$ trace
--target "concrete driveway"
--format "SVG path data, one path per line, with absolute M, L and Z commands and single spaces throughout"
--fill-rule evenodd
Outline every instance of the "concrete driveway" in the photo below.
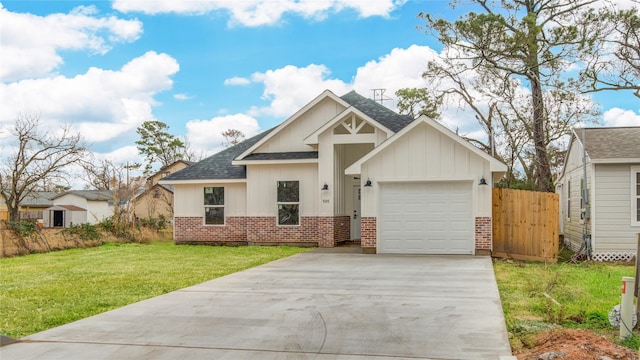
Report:
M 467 256 L 418 256 L 364 255 L 338 249 L 314 250 L 134 304 L 24 338 L 20 342 L 2 347 L 0 353 L 2 359 L 340 359 L 497 359 L 510 356 L 510 349 L 496 283 L 490 258 Z

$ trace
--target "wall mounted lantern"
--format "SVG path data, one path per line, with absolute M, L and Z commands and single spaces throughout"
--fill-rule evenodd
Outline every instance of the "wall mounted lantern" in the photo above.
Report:
M 370 179 L 368 178 L 364 186 L 367 187 L 372 187 L 372 183 Z
M 328 184 L 326 183 L 324 183 L 323 187 L 321 189 L 322 191 L 326 191 L 329 190 Z
M 488 185 L 484 177 L 483 175 L 479 182 L 479 185 Z

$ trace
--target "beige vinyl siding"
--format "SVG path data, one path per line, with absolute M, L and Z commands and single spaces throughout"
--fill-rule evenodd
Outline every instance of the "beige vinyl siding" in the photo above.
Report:
M 566 158 L 565 173 L 562 181 L 564 194 L 561 208 L 563 213 L 564 229 L 564 236 L 565 242 L 569 242 L 571 247 L 576 251 L 581 246 L 584 232 L 585 226 L 590 227 L 590 220 L 581 221 L 581 182 L 584 176 L 583 163 L 583 149 L 581 144 L 576 138 L 571 145 L 568 157 Z M 586 187 L 589 189 L 589 195 L 591 203 L 593 204 L 593 189 L 591 185 L 591 165 L 588 158 Z M 567 215 L 567 200 L 571 200 L 570 218 Z M 592 217 L 595 212 L 593 206 L 591 212 Z M 569 194 L 569 181 L 571 182 Z M 591 232 L 590 228 L 587 229 Z
M 370 178 L 374 183 L 374 187 L 362 189 L 364 192 L 371 191 L 379 192 L 379 186 L 375 186 L 375 182 L 398 182 L 443 181 L 447 182 L 460 181 L 470 181 L 477 185 L 482 176 L 489 182 L 491 174 L 488 162 L 445 135 L 434 129 L 424 122 L 418 126 L 362 165 L 362 179 Z M 473 215 L 491 217 L 491 195 L 490 186 L 472 186 L 472 198 L 468 200 L 473 206 Z M 363 196 L 362 211 L 362 217 L 376 216 L 378 205 L 378 196 Z
M 204 187 L 225 187 L 225 217 L 232 216 L 246 216 L 246 183 L 208 183 L 205 184 L 174 185 L 174 217 L 204 217 Z
M 300 151 L 314 151 L 311 146 L 304 144 L 304 139 L 310 134 L 321 127 L 328 121 L 333 118 L 339 113 L 347 109 L 330 98 L 325 98 L 306 112 L 293 122 L 289 124 L 262 145 L 255 150 L 254 153 L 289 152 Z
M 277 181 L 299 181 L 300 201 L 300 216 L 317 216 L 319 212 L 320 194 L 322 185 L 318 183 L 318 164 L 290 164 L 268 165 L 247 165 L 247 216 L 271 216 L 276 217 L 277 213 L 276 199 Z
M 601 252 L 621 251 L 635 248 L 637 235 L 640 231 L 640 226 L 631 226 L 631 188 L 630 177 L 631 166 L 627 164 L 595 164 L 595 171 L 596 184 L 595 195 L 596 212 L 595 223 L 595 232 L 593 236 L 594 252 Z

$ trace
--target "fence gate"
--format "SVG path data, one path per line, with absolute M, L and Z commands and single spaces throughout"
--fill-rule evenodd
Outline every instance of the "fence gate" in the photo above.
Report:
M 494 188 L 492 192 L 493 256 L 498 257 L 505 257 L 523 260 L 531 260 L 556 262 L 559 250 L 559 195 L 554 193 Z

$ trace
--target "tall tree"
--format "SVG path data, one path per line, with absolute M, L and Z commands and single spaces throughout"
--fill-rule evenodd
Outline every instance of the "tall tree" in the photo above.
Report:
M 568 0 L 560 1 L 538 0 L 470 0 L 480 12 L 470 12 L 453 22 L 424 13 L 418 15 L 426 21 L 426 28 L 447 48 L 466 61 L 457 69 L 458 73 L 477 71 L 487 74 L 491 73 L 499 79 L 518 79 L 528 87 L 531 110 L 531 134 L 535 157 L 535 184 L 542 191 L 554 191 L 550 161 L 545 140 L 550 125 L 545 92 L 564 89 L 567 85 L 564 78 L 571 64 L 582 60 L 581 55 L 592 52 L 602 34 L 595 25 L 598 19 L 592 6 L 598 0 Z M 453 0 L 452 6 L 461 4 L 463 0 Z
M 585 92 L 595 92 L 611 90 L 615 91 L 624 90 L 631 91 L 636 97 L 640 98 L 640 9 L 640 1 L 635 0 L 639 7 L 626 10 L 614 10 L 603 14 L 600 24 L 604 33 L 608 34 L 599 44 L 600 50 L 592 54 L 588 57 L 587 65 L 581 72 L 578 84 L 583 86 Z
M 146 162 L 144 173 L 148 175 L 152 173 L 154 168 L 155 163 L 160 168 L 167 166 L 178 160 L 183 159 L 185 147 L 184 142 L 177 137 L 168 132 L 169 126 L 161 121 L 154 120 L 152 121 L 146 121 L 137 129 L 140 139 L 136 141 L 137 147 L 140 153 L 145 156 Z
M 21 115 L 16 120 L 14 127 L 9 131 L 15 141 L 12 145 L 8 155 L 0 165 L 0 190 L 5 195 L 10 221 L 19 221 L 19 205 L 26 196 L 48 182 L 59 183 L 65 183 L 69 177 L 67 170 L 70 165 L 83 162 L 88 153 L 80 134 L 71 132 L 69 126 L 63 127 L 59 132 L 46 132 L 40 129 L 40 117 L 33 115 Z
M 441 104 L 438 99 L 434 99 L 427 88 L 403 88 L 396 91 L 395 94 L 398 98 L 397 102 L 397 106 L 400 114 L 412 116 L 410 117 L 415 118 L 421 115 L 425 115 L 431 118 L 437 118 L 440 116 L 439 112 L 439 108 Z

